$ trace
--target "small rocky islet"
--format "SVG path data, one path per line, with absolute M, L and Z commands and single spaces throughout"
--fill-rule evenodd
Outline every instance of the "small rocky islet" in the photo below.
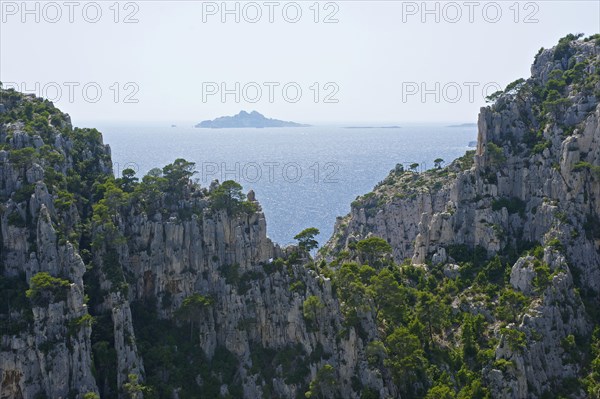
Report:
M 285 127 L 289 128 L 294 127 L 308 127 L 309 125 L 299 123 L 268 118 L 256 111 L 248 112 L 242 110 L 238 114 L 231 116 L 224 116 L 211 120 L 205 120 L 195 125 L 196 128 L 210 128 L 214 129 L 229 128 L 281 128 Z

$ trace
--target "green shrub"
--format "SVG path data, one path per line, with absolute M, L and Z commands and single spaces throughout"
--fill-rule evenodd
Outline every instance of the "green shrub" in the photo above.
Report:
M 25 185 L 24 185 L 13 193 L 12 198 L 15 202 L 20 203 L 26 201 L 28 201 L 31 197 L 35 190 L 35 184 L 27 184 Z
M 480 246 L 476 246 L 475 248 L 471 248 L 465 244 L 453 244 L 446 247 L 449 256 L 457 262 L 460 263 L 471 262 L 477 266 L 481 265 L 488 258 L 486 249 Z
M 26 292 L 26 296 L 36 305 L 39 305 L 66 300 L 68 290 L 70 286 L 70 281 L 52 276 L 46 272 L 39 272 L 32 277 L 29 283 L 30 287 Z
M 430 388 L 425 397 L 425 399 L 452 399 L 456 398 L 456 394 L 454 390 L 450 387 L 446 385 L 437 385 L 431 388 Z
M 289 291 L 293 292 L 297 292 L 301 294 L 305 292 L 306 288 L 306 287 L 303 281 L 297 280 L 290 284 Z
M 91 327 L 95 321 L 94 317 L 87 313 L 80 317 L 70 320 L 68 326 L 70 335 L 76 335 L 80 328 L 85 327 Z
M 504 337 L 510 349 L 514 351 L 521 352 L 525 349 L 527 342 L 525 333 L 521 331 L 514 328 L 501 328 L 500 332 Z
M 15 210 L 8 215 L 7 220 L 9 225 L 17 227 L 22 228 L 26 227 L 26 222 L 18 211 Z
M 11 150 L 9 154 L 9 158 L 10 162 L 14 163 L 16 166 L 21 168 L 26 167 L 33 163 L 36 158 L 36 152 L 34 148 L 30 147 L 26 147 L 21 149 Z
M 238 285 L 237 290 L 240 295 L 245 295 L 247 291 L 251 288 L 251 282 L 254 281 L 260 280 L 265 278 L 265 276 L 262 272 L 258 271 L 248 271 L 241 275 Z
M 317 296 L 309 296 L 303 303 L 303 314 L 306 320 L 312 322 L 316 321 L 321 309 L 323 309 L 324 305 L 321 301 Z
M 366 351 L 367 358 L 369 365 L 374 366 L 379 366 L 383 365 L 383 363 L 387 356 L 387 351 L 385 346 L 383 342 L 378 340 L 369 342 L 367 346 Z
M 501 166 L 506 160 L 503 149 L 499 146 L 492 142 L 488 142 L 487 145 L 487 150 L 486 150 L 489 155 L 490 162 L 492 166 Z
M 263 266 L 265 273 L 270 274 L 274 273 L 278 271 L 282 271 L 285 265 L 285 261 L 281 258 L 277 258 L 271 262 L 264 263 Z
M 314 238 L 321 233 L 316 227 L 310 227 L 305 229 L 299 233 L 293 238 L 298 241 L 298 246 L 300 250 L 304 251 L 309 252 L 318 247 L 318 241 Z
M 568 59 L 571 55 L 572 49 L 570 45 L 572 41 L 577 40 L 584 35 L 580 33 L 578 34 L 569 34 L 559 40 L 554 52 L 554 60 L 561 60 L 566 57 Z
M 309 390 L 305 394 L 305 398 L 319 398 L 332 397 L 333 390 L 337 384 L 334 367 L 329 364 L 325 364 L 322 368 L 318 370 L 315 379 L 310 383 Z
M 514 363 L 513 362 L 506 359 L 500 359 L 496 360 L 493 365 L 493 368 L 501 371 L 504 372 L 508 371 L 510 368 L 514 367 Z
M 238 183 L 232 180 L 224 181 L 224 182 L 216 188 L 210 192 L 211 206 L 214 210 L 226 210 L 229 215 L 234 216 L 243 213 L 252 214 L 258 210 L 257 206 L 254 202 L 246 201 L 246 195 L 242 193 L 242 186 Z
M 360 399 L 379 399 L 380 397 L 379 392 L 375 389 L 369 387 L 365 387 L 361 392 L 361 394 Z
M 506 208 L 509 214 L 513 214 L 517 213 L 523 217 L 525 213 L 526 203 L 522 200 L 516 197 L 508 198 L 504 197 L 502 198 L 493 200 L 492 205 L 492 210 L 497 211 L 501 210 L 502 208 Z
M 561 242 L 558 238 L 552 238 L 547 242 L 547 246 L 551 247 L 559 251 L 561 251 L 563 250 L 563 246 Z
M 548 265 L 539 261 L 534 261 L 534 270 L 536 274 L 533 280 L 533 285 L 539 293 L 547 288 L 551 281 L 551 271 Z
M 358 241 L 356 244 L 356 250 L 364 256 L 369 262 L 374 264 L 379 262 L 381 257 L 387 254 L 391 254 L 392 248 L 390 244 L 384 239 L 379 237 L 374 236 Z
M 507 93 L 513 93 L 517 91 L 522 87 L 525 82 L 526 81 L 522 78 L 520 78 L 508 84 L 504 91 Z
M 461 157 L 457 159 L 457 163 L 460 168 L 461 171 L 465 171 L 471 169 L 471 168 L 474 164 L 475 150 L 469 150 Z
M 532 149 L 532 153 L 534 154 L 538 154 L 542 153 L 545 149 L 550 148 L 551 148 L 551 141 L 549 140 L 543 140 L 545 141 L 535 144 L 534 147 Z
M 527 298 L 521 293 L 512 289 L 508 288 L 502 292 L 499 298 L 499 302 L 496 311 L 498 318 L 511 322 L 516 322 L 518 317 L 524 309 L 527 303 Z
M 54 203 L 58 209 L 59 210 L 63 211 L 67 211 L 75 202 L 75 196 L 74 194 L 67 191 L 63 190 L 59 191 L 57 195 L 57 199 L 55 199 Z
M 240 275 L 239 271 L 240 267 L 238 263 L 230 265 L 225 265 L 219 268 L 224 277 L 227 284 L 237 287 L 240 281 Z

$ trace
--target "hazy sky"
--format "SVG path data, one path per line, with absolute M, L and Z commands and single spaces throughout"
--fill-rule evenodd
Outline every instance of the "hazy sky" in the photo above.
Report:
M 188 124 L 245 110 L 256 110 L 274 118 L 311 123 L 475 122 L 479 108 L 485 104 L 484 95 L 527 75 L 537 49 L 554 45 L 564 34 L 582 32 L 588 35 L 600 32 L 600 1 L 529 1 L 499 1 L 415 2 L 399 1 L 298 1 L 230 2 L 172 1 L 27 2 L 24 10 L 23 2 L 1 1 L 0 50 L 0 79 L 7 87 L 16 83 L 21 89 L 54 98 L 57 105 L 72 116 L 74 123 L 80 125 L 99 121 Z

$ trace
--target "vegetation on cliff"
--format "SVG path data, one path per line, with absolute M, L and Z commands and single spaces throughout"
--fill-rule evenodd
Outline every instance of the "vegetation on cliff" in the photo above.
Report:
M 389 370 L 403 397 L 449 398 L 524 397 L 596 397 L 598 391 L 596 337 L 587 323 L 598 326 L 597 293 L 581 276 L 595 273 L 594 260 L 580 258 L 585 239 L 594 241 L 598 186 L 596 149 L 569 160 L 564 158 L 580 148 L 574 143 L 586 134 L 592 135 L 600 94 L 599 35 L 580 40 L 581 35 L 568 35 L 553 49 L 540 51 L 532 68 L 532 78 L 515 81 L 488 99 L 495 103 L 482 114 L 478 149 L 444 167 L 421 172 L 397 166 L 373 191 L 353 201 L 351 214 L 339 221 L 332 240 L 321 250 L 320 272 L 332 277 L 346 322 L 366 336 L 368 321 L 375 318 L 379 336 L 369 344 L 373 355 L 368 359 L 384 373 Z M 375 239 L 391 244 L 395 262 L 382 255 L 377 259 L 368 259 L 359 251 L 366 241 Z M 537 187 L 536 174 L 543 174 L 548 181 L 565 181 L 567 195 L 577 199 L 566 201 Z M 548 381 L 542 371 L 525 371 L 525 367 L 562 370 Z M 527 366 L 543 347 L 545 365 Z M 424 218 L 400 219 L 419 208 Z M 561 312 L 562 320 L 552 320 L 551 312 Z M 526 234 L 537 227 L 546 234 Z M 570 324 L 572 328 L 561 328 L 557 324 Z M 594 257 L 594 249 L 585 256 Z M 530 172 L 519 175 L 523 168 Z
M 335 235 L 315 261 L 308 254 L 316 248 L 316 228 L 300 231 L 296 248 L 281 249 L 269 241 L 258 203 L 232 180 L 202 188 L 194 179 L 194 164 L 181 158 L 140 178 L 127 168 L 119 178 L 112 175 L 110 153 L 97 130 L 72 128 L 68 117 L 47 101 L 2 89 L 0 121 L 0 239 L 0 324 L 3 383 L 40 397 L 237 397 L 380 398 L 597 397 L 600 391 L 599 239 L 600 147 L 597 143 L 600 90 L 600 38 L 568 35 L 553 49 L 539 51 L 529 80 L 518 79 L 489 99 L 495 103 L 481 112 L 478 148 L 444 167 L 438 158 L 433 169 L 418 173 L 417 166 L 397 166 L 384 181 L 352 204 L 352 213 L 338 222 Z M 34 359 L 41 364 L 24 364 L 24 359 Z

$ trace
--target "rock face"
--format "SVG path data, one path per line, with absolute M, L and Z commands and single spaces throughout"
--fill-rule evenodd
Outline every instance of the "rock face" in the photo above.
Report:
M 314 378 L 318 369 L 325 364 L 333 365 L 338 373 L 340 394 L 347 398 L 357 395 L 350 383 L 360 369 L 360 384 L 371 387 L 388 397 L 394 392 L 393 384 L 387 384 L 367 366 L 364 354 L 365 343 L 352 330 L 347 337 L 340 339 L 339 334 L 344 330 L 338 304 L 333 295 L 330 281 L 305 268 L 301 263 L 285 265 L 276 259 L 284 256 L 283 251 L 267 238 L 265 216 L 259 212 L 233 217 L 224 210 L 216 211 L 206 208 L 186 221 L 171 217 L 166 221 L 149 220 L 145 213 L 125 215 L 119 224 L 127 241 L 116 248 L 119 264 L 124 272 L 133 274 L 127 295 L 131 303 L 153 303 L 159 318 L 175 319 L 186 298 L 196 294 L 212 299 L 212 304 L 200 311 L 201 317 L 192 335 L 210 361 L 221 350 L 227 350 L 237 359 L 239 390 L 245 397 L 254 398 L 270 392 L 281 397 L 293 397 L 304 394 L 304 380 Z M 111 299 L 112 315 L 119 370 L 128 370 L 119 377 L 119 386 L 126 382 L 128 374 L 134 373 L 143 379 L 144 371 L 135 343 L 123 348 L 124 336 L 134 336 L 128 300 Z M 286 369 L 267 383 L 261 382 L 262 374 L 256 367 L 254 354 L 258 351 L 276 351 L 294 347 L 295 356 L 313 358 L 298 382 L 289 383 Z M 319 326 L 318 330 L 306 321 L 303 311 L 303 303 L 309 295 L 319 297 L 323 305 L 313 323 Z M 233 388 L 225 383 L 222 388 L 229 392 Z M 203 384 L 197 382 L 198 392 L 202 392 Z M 107 248 L 99 252 L 101 258 L 106 255 Z
M 530 256 L 519 258 L 510 271 L 510 284 L 517 290 L 536 299 L 513 327 L 527 336 L 526 349 L 517 350 L 506 343 L 505 335 L 496 333 L 500 339 L 495 358 L 512 361 L 515 365 L 505 372 L 495 369 L 484 371 L 494 397 L 511 398 L 536 398 L 560 385 L 558 381 L 581 377 L 585 370 L 566 356 L 561 344 L 569 337 L 589 337 L 592 329 L 591 316 L 596 311 L 583 303 L 579 293 L 585 292 L 586 301 L 597 302 L 600 291 L 600 257 L 597 225 L 600 212 L 600 182 L 598 172 L 600 161 L 600 82 L 600 47 L 597 40 L 584 41 L 565 38 L 557 47 L 539 52 L 531 69 L 531 78 L 512 83 L 492 106 L 480 109 L 477 148 L 446 168 L 418 174 L 398 168 L 371 193 L 354 201 L 349 215 L 338 219 L 332 238 L 320 255 L 331 260 L 340 251 L 352 248 L 353 243 L 372 235 L 384 238 L 392 247 L 395 260 L 401 262 L 408 258 L 412 264 L 452 264 L 459 248 L 480 248 L 489 256 L 508 253 L 538 242 L 545 248 L 543 263 L 549 265 L 552 276 L 547 289 L 539 295 L 534 293 L 534 281 L 540 272 Z M 444 266 L 444 273 L 449 273 L 453 266 Z
M 73 141 L 56 130 L 43 138 L 31 133 L 30 127 L 20 121 L 0 124 L 0 142 L 4 143 L 4 150 L 0 151 L 0 190 L 2 214 L 0 220 L 1 242 L 0 248 L 1 262 L 0 275 L 4 301 L 0 314 L 2 322 L 0 356 L 0 397 L 5 398 L 27 398 L 42 394 L 52 398 L 81 397 L 87 393 L 98 393 L 92 369 L 91 325 L 88 320 L 89 314 L 85 303 L 83 277 L 86 266 L 73 244 L 59 237 L 56 225 L 73 226 L 80 222 L 76 207 L 65 208 L 58 214 L 44 177 L 46 173 L 66 174 L 76 160 L 72 153 Z M 66 287 L 61 295 L 51 295 L 30 304 L 25 295 L 30 280 L 41 271 L 65 280 Z M 32 103 L 38 100 L 11 92 L 3 98 L 5 109 L 14 110 L 20 102 Z M 106 148 L 101 146 L 99 155 L 89 167 L 104 173 L 110 173 L 110 162 L 104 157 Z M 37 160 L 32 148 L 52 151 L 54 164 L 47 160 Z M 68 116 L 55 114 L 47 118 L 57 126 L 68 123 Z M 45 141 L 53 146 L 44 146 Z
M 110 150 L 95 129 L 72 129 L 69 118 L 46 101 L 11 91 L 2 91 L 0 127 L 0 398 L 246 397 L 398 397 L 406 391 L 439 398 L 461 382 L 461 397 L 542 398 L 557 392 L 573 398 L 586 397 L 580 381 L 598 379 L 589 351 L 598 352 L 597 305 L 600 294 L 600 41 L 565 38 L 557 47 L 538 53 L 529 80 L 515 82 L 479 115 L 477 149 L 445 167 L 418 174 L 398 167 L 374 191 L 354 201 L 351 214 L 337 221 L 334 237 L 320 253 L 333 263 L 314 262 L 301 247 L 280 248 L 267 237 L 266 221 L 253 192 L 244 195 L 236 182 L 215 182 L 205 189 L 191 181 L 193 165 L 181 158 L 139 180 L 127 169 L 117 180 L 112 176 Z M 435 303 L 436 275 L 453 294 L 446 303 Z M 478 356 L 466 355 L 469 330 L 473 350 L 483 338 L 494 347 Z M 437 323 L 447 306 L 465 325 Z M 443 363 L 430 363 L 426 375 L 418 368 L 426 362 L 424 349 Z M 506 281 L 501 296 L 486 278 Z M 450 365 L 462 360 L 465 368 L 453 374 Z M 414 315 L 418 315 L 407 327 L 400 324 Z M 472 381 L 475 366 L 482 381 Z M 481 271 L 481 258 L 492 259 Z M 367 259 L 376 267 L 358 264 Z M 500 259 L 513 259 L 507 267 Z M 455 347 L 464 350 L 461 360 Z
M 11 91 L 3 91 L 0 125 L 0 266 L 0 288 L 6 301 L 1 305 L 0 398 L 121 398 L 142 396 L 186 398 L 201 397 L 302 397 L 323 368 L 333 367 L 334 386 L 317 388 L 329 394 L 356 399 L 365 387 L 388 397 L 397 395 L 393 382 L 368 366 L 365 354 L 366 340 L 345 325 L 330 280 L 304 266 L 312 261 L 295 248 L 282 249 L 267 237 L 266 221 L 253 192 L 246 197 L 233 186 L 214 182 L 207 190 L 191 182 L 190 164 L 181 159 L 139 182 L 126 172 L 120 180 L 112 178 L 110 150 L 95 129 L 72 129 L 69 118 L 46 101 Z M 304 311 L 309 297 L 316 298 L 313 312 Z

